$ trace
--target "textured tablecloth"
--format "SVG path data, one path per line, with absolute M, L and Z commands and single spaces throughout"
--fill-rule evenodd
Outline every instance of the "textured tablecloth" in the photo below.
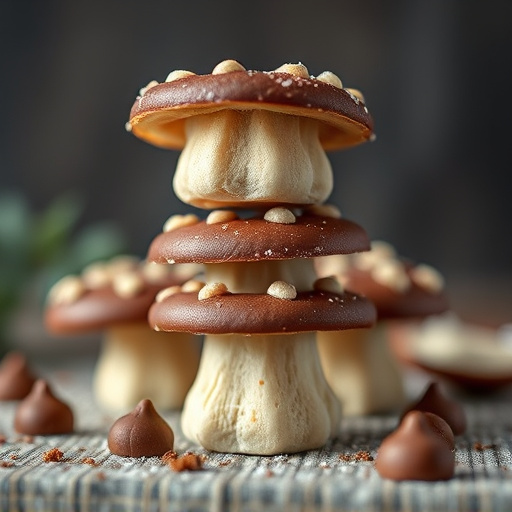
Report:
M 146 511 L 299 511 L 512 511 L 512 394 L 506 392 L 490 397 L 473 397 L 463 401 L 468 415 L 469 427 L 467 433 L 456 440 L 456 472 L 454 478 L 446 482 L 396 482 L 380 479 L 371 460 L 357 460 L 359 454 L 368 452 L 375 459 L 380 442 L 397 424 L 397 416 L 386 416 L 343 419 L 336 439 L 322 449 L 299 454 L 263 457 L 210 453 L 187 441 L 180 432 L 178 411 L 163 415 L 175 431 L 175 449 L 179 454 L 189 450 L 206 456 L 202 471 L 174 472 L 157 458 L 123 458 L 110 454 L 106 440 L 108 430 L 115 419 L 103 415 L 94 405 L 90 390 L 92 361 L 68 363 L 63 361 L 50 367 L 42 366 L 39 373 L 48 379 L 56 393 L 73 406 L 76 420 L 76 433 L 72 435 L 24 438 L 13 431 L 12 423 L 16 402 L 0 403 L 0 432 L 6 439 L 0 446 L 0 509 L 14 511 L 114 511 L 123 510 Z M 65 454 L 60 462 L 43 462 L 43 453 L 56 447 Z M 82 461 L 92 457 L 94 465 Z

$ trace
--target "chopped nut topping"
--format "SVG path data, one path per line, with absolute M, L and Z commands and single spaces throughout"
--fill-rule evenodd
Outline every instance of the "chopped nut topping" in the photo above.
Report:
M 153 283 L 158 283 L 164 280 L 170 274 L 169 265 L 161 264 L 154 262 L 145 262 L 141 267 L 142 273 L 144 277 L 148 282 Z
M 276 207 L 267 211 L 264 216 L 264 220 L 275 223 L 284 224 L 291 224 L 296 222 L 296 218 L 294 214 L 289 209 L 282 207 Z
M 58 462 L 62 460 L 64 453 L 57 448 L 52 448 L 42 454 L 43 460 L 43 462 Z
M 337 206 L 330 204 L 323 204 L 321 205 L 313 205 L 307 208 L 307 212 L 313 215 L 323 216 L 327 217 L 336 218 L 341 218 L 342 216 L 341 212 Z
M 168 232 L 180 228 L 193 225 L 200 221 L 199 217 L 194 214 L 188 214 L 184 215 L 174 215 L 169 218 L 165 223 L 163 227 L 163 231 Z
M 331 277 L 326 277 L 315 280 L 313 287 L 315 290 L 336 293 L 343 293 L 343 289 L 339 281 L 335 277 L 329 276 Z
M 145 87 L 141 88 L 139 92 L 140 96 L 144 96 L 145 93 L 150 89 L 157 85 L 159 85 L 159 82 L 155 80 L 153 80 L 149 82 Z
M 296 288 L 292 285 L 283 281 L 276 281 L 271 284 L 267 290 L 267 294 L 277 298 L 284 299 L 292 300 L 296 298 L 297 294 Z
M 193 72 L 184 70 L 175 70 L 171 72 L 170 72 L 167 77 L 166 76 L 165 82 L 169 82 L 173 81 L 193 75 L 196 75 Z
M 111 280 L 111 276 L 108 269 L 106 264 L 101 262 L 95 262 L 85 267 L 82 273 L 82 278 L 84 282 L 86 287 L 91 290 L 101 288 L 108 285 Z
M 181 288 L 182 293 L 183 292 L 199 292 L 205 285 L 205 283 L 201 281 L 193 279 L 191 279 L 183 284 Z
M 384 260 L 372 268 L 371 273 L 373 279 L 380 284 L 400 293 L 404 293 L 410 286 L 410 280 L 402 264 L 395 260 Z
M 171 286 L 166 288 L 162 290 L 156 295 L 155 300 L 158 303 L 162 302 L 167 298 L 173 295 L 182 291 L 182 287 L 178 285 L 174 285 L 176 286 Z
M 238 218 L 238 214 L 236 212 L 228 210 L 214 210 L 207 216 L 206 220 L 206 224 L 213 224 L 232 221 Z
M 198 293 L 198 300 L 202 300 L 216 296 L 224 295 L 229 293 L 227 286 L 223 283 L 215 282 L 217 283 L 209 283 L 204 286 Z
M 66 276 L 59 280 L 51 289 L 48 296 L 50 303 L 54 305 L 60 305 L 71 304 L 75 302 L 86 292 L 86 288 L 81 278 L 80 277 L 69 275 L 71 276 Z
M 309 73 L 307 67 L 300 63 L 296 64 L 292 64 L 286 63 L 281 66 L 274 71 L 279 72 L 283 72 L 287 73 L 304 78 L 309 78 Z
M 171 458 L 166 462 L 169 467 L 174 471 L 178 472 L 187 471 L 194 471 L 202 469 L 203 461 L 203 457 L 199 455 L 192 453 L 186 453 L 176 458 Z
M 360 101 L 364 103 L 365 103 L 365 100 L 363 95 L 362 92 L 357 89 L 349 88 L 344 89 L 350 94 L 355 97 Z
M 423 288 L 433 293 L 439 293 L 444 287 L 444 279 L 440 272 L 428 265 L 424 264 L 420 264 L 410 270 L 410 276 L 414 283 Z
M 344 88 L 343 87 L 342 82 L 338 76 L 333 73 L 329 71 L 324 71 L 324 72 L 317 76 L 317 80 L 330 84 L 340 89 Z
M 124 272 L 113 277 L 112 286 L 114 291 L 120 298 L 127 299 L 134 297 L 144 290 L 145 286 L 143 278 L 138 274 L 134 272 Z
M 246 69 L 240 63 L 235 60 L 229 60 L 225 60 L 221 62 L 213 69 L 212 74 L 220 74 L 227 73 L 235 71 L 243 71 Z

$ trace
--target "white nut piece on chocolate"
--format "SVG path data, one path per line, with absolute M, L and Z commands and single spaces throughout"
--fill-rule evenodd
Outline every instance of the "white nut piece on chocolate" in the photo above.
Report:
M 385 260 L 391 260 L 396 258 L 396 251 L 389 243 L 382 241 L 373 241 L 371 244 L 371 250 L 354 255 L 354 262 L 356 267 L 362 270 L 369 270 Z
M 154 300 L 158 303 L 163 302 L 165 299 L 182 291 L 182 287 L 178 285 L 174 285 L 166 288 L 159 291 Z
M 135 257 L 136 256 L 122 254 L 118 256 L 114 257 L 106 263 L 106 267 L 111 277 L 111 278 L 117 274 L 136 270 L 140 262 L 139 258 Z
M 343 87 L 341 79 L 335 74 L 329 71 L 324 71 L 319 75 L 315 78 L 320 81 L 327 83 L 336 87 L 340 89 L 344 88 Z
M 306 210 L 309 214 L 328 217 L 335 218 L 341 218 L 342 216 L 341 212 L 337 206 L 332 204 L 323 204 L 319 205 L 313 205 L 309 206 Z
M 364 103 L 365 103 L 365 100 L 363 95 L 361 91 L 357 89 L 349 88 L 344 89 L 352 96 L 356 98 L 360 101 Z
M 62 278 L 53 285 L 48 295 L 49 302 L 53 305 L 60 305 L 71 304 L 77 301 L 86 292 L 86 288 L 81 278 L 77 276 L 73 276 L 69 275 Z
M 192 292 L 199 292 L 205 285 L 204 281 L 200 281 L 195 279 L 191 279 L 184 283 L 181 288 L 181 291 L 185 293 Z
M 160 264 L 155 262 L 145 262 L 141 267 L 141 271 L 144 278 L 150 283 L 158 283 L 162 281 L 170 274 L 169 265 Z
M 423 264 L 419 264 L 410 270 L 410 277 L 414 283 L 428 291 L 434 293 L 438 293 L 444 289 L 444 279 L 440 272 L 429 265 Z
M 314 282 L 313 288 L 316 290 L 340 294 L 344 291 L 340 283 L 336 278 L 332 276 L 320 278 Z
M 292 284 L 282 281 L 275 281 L 269 286 L 267 290 L 267 294 L 277 298 L 291 300 L 295 299 L 297 296 L 297 292 L 296 288 Z
M 219 282 L 209 283 L 204 286 L 198 293 L 198 300 L 203 300 L 217 296 L 225 295 L 225 294 L 229 293 L 227 286 L 223 283 Z
M 155 80 L 152 80 L 145 86 L 141 88 L 139 92 L 140 96 L 144 96 L 147 91 L 153 87 L 154 87 L 157 85 L 159 85 L 159 82 Z
M 146 285 L 141 275 L 135 272 L 124 272 L 113 277 L 112 286 L 114 293 L 121 298 L 128 299 L 134 297 L 144 290 Z
M 103 262 L 95 262 L 86 266 L 83 270 L 81 275 L 84 283 L 87 288 L 93 290 L 101 288 L 106 286 L 110 284 L 111 280 L 111 274 L 108 268 L 108 265 Z
M 165 80 L 165 82 L 170 82 L 183 78 L 194 75 L 196 74 L 192 72 L 185 70 L 172 70 L 168 75 Z
M 411 283 L 406 271 L 402 264 L 395 260 L 385 260 L 372 267 L 371 274 L 372 278 L 378 283 L 390 289 L 403 294 L 409 288 Z
M 173 215 L 164 223 L 163 230 L 165 232 L 169 232 L 176 229 L 197 224 L 200 220 L 198 216 L 194 214 L 188 214 L 182 215 L 176 214 L 178 215 Z
M 211 224 L 221 223 L 228 222 L 234 220 L 238 218 L 238 214 L 231 210 L 214 210 L 207 216 L 206 220 L 206 224 L 210 225 Z
M 264 215 L 264 220 L 275 223 L 284 224 L 292 224 L 296 222 L 296 218 L 292 211 L 286 208 L 282 207 L 276 207 L 267 211 Z
M 216 65 L 212 72 L 213 75 L 227 73 L 237 71 L 245 71 L 245 67 L 235 60 L 229 59 L 223 61 Z
M 304 78 L 309 78 L 309 72 L 306 66 L 301 63 L 293 64 L 289 63 L 285 63 L 275 70 L 277 72 L 283 72 L 287 73 Z

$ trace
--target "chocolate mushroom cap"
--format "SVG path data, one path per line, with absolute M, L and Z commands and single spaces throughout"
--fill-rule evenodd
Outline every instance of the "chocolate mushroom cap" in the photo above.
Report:
M 331 331 L 366 327 L 370 327 L 375 321 L 376 313 L 373 305 L 370 301 L 351 293 L 343 293 L 339 294 L 321 291 L 298 292 L 296 298 L 291 300 L 274 297 L 268 294 L 242 293 L 219 295 L 199 301 L 197 293 L 178 293 L 168 296 L 160 302 L 155 302 L 151 308 L 148 317 L 150 326 L 157 330 L 212 334 L 281 334 L 318 331 Z
M 259 109 L 315 119 L 320 122 L 319 139 L 325 150 L 333 150 L 356 145 L 369 139 L 372 133 L 373 121 L 363 102 L 349 91 L 311 77 L 304 77 L 285 72 L 272 71 L 268 72 L 240 70 L 217 74 L 198 75 L 192 74 L 176 80 L 156 85 L 137 98 L 131 110 L 130 117 L 131 130 L 139 138 L 153 145 L 171 149 L 183 149 L 185 142 L 185 119 L 192 116 L 211 113 L 226 109 L 247 110 Z
M 191 262 L 200 263 L 243 262 L 269 260 L 282 260 L 367 251 L 370 247 L 370 241 L 364 229 L 357 224 L 347 219 L 307 214 L 297 216 L 294 223 L 269 222 L 262 217 L 255 217 L 248 219 L 237 218 L 229 221 L 209 224 L 203 221 L 159 234 L 151 243 L 148 253 L 148 260 L 160 263 L 174 262 L 179 263 Z

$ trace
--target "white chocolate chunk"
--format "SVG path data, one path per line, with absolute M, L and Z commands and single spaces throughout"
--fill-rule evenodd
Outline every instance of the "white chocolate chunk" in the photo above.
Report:
M 101 288 L 110 284 L 111 280 L 111 272 L 109 271 L 108 264 L 103 262 L 96 262 L 90 264 L 83 269 L 82 274 L 82 278 L 84 283 L 87 288 L 91 290 Z
M 188 77 L 196 74 L 192 72 L 184 70 L 175 70 L 171 72 L 170 72 L 166 78 L 165 82 L 171 82 L 179 79 Z
M 115 293 L 120 297 L 126 299 L 134 297 L 144 290 L 146 286 L 142 277 L 138 273 L 132 272 L 124 272 L 113 277 L 112 286 Z
M 277 298 L 291 300 L 295 299 L 297 295 L 297 291 L 295 287 L 291 284 L 287 283 L 283 281 L 276 281 L 270 285 L 267 290 L 267 293 L 272 296 Z
M 207 216 L 206 220 L 206 224 L 213 224 L 227 222 L 234 220 L 238 218 L 238 214 L 236 212 L 229 210 L 214 210 Z
M 349 88 L 344 89 L 352 96 L 356 98 L 357 98 L 358 101 L 365 103 L 365 100 L 363 95 L 361 91 L 357 89 Z
M 280 207 L 276 207 L 267 211 L 264 216 L 264 220 L 275 223 L 284 224 L 292 224 L 296 222 L 296 218 L 292 211 L 286 208 Z
M 140 96 L 144 96 L 148 90 L 156 86 L 157 85 L 159 85 L 159 82 L 155 80 L 151 80 L 146 86 L 141 88 L 139 92 Z
M 372 278 L 381 285 L 400 293 L 404 293 L 410 286 L 410 280 L 402 264 L 395 260 L 384 260 L 373 267 L 371 271 Z
M 341 218 L 342 216 L 341 212 L 336 205 L 328 204 L 321 204 L 317 205 L 311 205 L 306 209 L 307 213 L 315 215 L 328 217 L 335 218 Z
M 51 305 L 60 305 L 71 304 L 77 301 L 86 292 L 86 288 L 81 278 L 77 276 L 70 276 L 72 275 L 64 277 L 54 284 L 49 293 L 48 298 Z
M 319 75 L 317 76 L 317 80 L 327 83 L 341 89 L 343 88 L 342 82 L 338 76 L 333 73 L 329 71 L 324 71 Z
M 162 302 L 167 298 L 182 291 L 182 287 L 178 285 L 174 285 L 166 288 L 162 290 L 156 295 L 155 300 L 158 303 Z
M 243 71 L 246 69 L 240 63 L 235 60 L 228 59 L 223 61 L 216 65 L 212 72 L 213 75 L 227 73 L 235 71 Z
M 410 270 L 410 278 L 419 286 L 433 293 L 439 293 L 444 287 L 444 279 L 440 272 L 429 265 L 424 264 L 420 264 Z
M 340 283 L 336 278 L 331 276 L 321 278 L 317 279 L 314 284 L 314 289 L 319 291 L 323 291 L 335 293 L 339 294 L 343 293 L 343 288 Z
M 277 72 L 283 72 L 287 73 L 304 78 L 309 78 L 309 72 L 306 66 L 301 63 L 296 64 L 286 63 L 275 70 Z
M 185 293 L 192 292 L 199 292 L 205 285 L 205 283 L 201 281 L 193 279 L 191 279 L 183 284 L 181 288 L 181 291 Z

